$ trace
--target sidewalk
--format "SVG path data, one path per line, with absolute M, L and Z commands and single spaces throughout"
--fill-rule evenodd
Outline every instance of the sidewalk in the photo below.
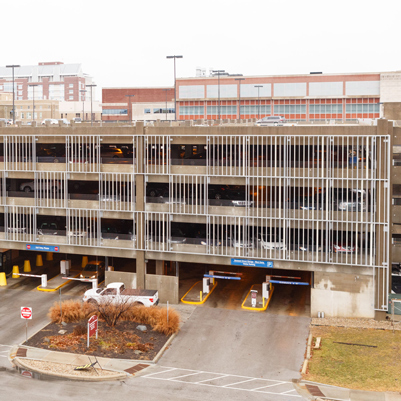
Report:
M 299 380 L 294 380 L 293 383 L 299 395 L 303 396 L 306 400 L 327 401 L 333 400 L 338 401 L 342 400 L 347 401 L 401 401 L 401 393 L 385 392 L 376 392 L 356 390 L 349 389 Z

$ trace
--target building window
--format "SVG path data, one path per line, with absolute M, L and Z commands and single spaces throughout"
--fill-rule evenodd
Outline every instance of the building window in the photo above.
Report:
M 69 100 L 73 100 L 74 97 L 73 96 L 69 96 Z
M 24 119 L 24 113 L 21 113 L 21 119 Z
M 69 88 L 73 88 L 74 85 L 73 84 L 69 84 Z
M 180 115 L 186 115 L 203 116 L 204 114 L 204 107 L 202 106 L 180 106 Z
M 23 86 L 22 85 L 18 85 L 18 89 L 23 89 Z
M 75 92 L 73 90 L 69 90 L 69 93 L 72 94 Z
M 103 114 L 108 115 L 127 115 L 127 109 L 105 109 L 107 110 L 103 110 Z
M 167 113 L 169 114 L 174 113 L 174 109 L 172 108 L 167 108 L 169 109 L 163 108 L 154 108 L 153 111 L 153 113 L 158 114 L 167 114 Z M 150 113 L 150 109 L 148 109 L 149 111 Z
M 144 110 L 144 114 L 150 114 L 151 112 L 150 108 L 145 108 Z

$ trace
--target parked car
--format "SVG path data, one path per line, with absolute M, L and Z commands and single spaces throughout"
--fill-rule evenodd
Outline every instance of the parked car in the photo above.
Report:
M 58 233 L 58 227 L 56 223 L 54 222 L 44 222 L 42 223 L 41 223 L 37 230 L 38 235 L 57 235 Z
M 80 278 L 85 278 L 92 279 L 96 278 L 99 280 L 103 280 L 105 275 L 105 263 L 102 261 L 91 261 L 86 264 L 86 265 L 80 274 Z
M 9 120 L 5 118 L 0 118 L 0 122 L 4 122 L 5 123 L 5 127 L 6 126 L 12 125 L 9 123 Z
M 72 120 L 76 123 L 81 123 L 82 121 L 83 120 L 79 117 L 74 117 Z
M 258 240 L 260 244 L 261 247 L 266 250 L 287 250 L 286 244 L 284 242 L 280 237 L 275 235 L 276 234 L 264 233 L 260 233 L 259 236 Z
M 335 233 L 333 234 L 332 245 L 332 251 L 335 253 L 354 253 L 357 251 L 357 247 L 355 243 L 355 237 L 354 239 L 350 232 L 349 234 L 339 232 L 341 233 Z
M 46 125 L 47 121 L 50 125 L 59 125 L 59 121 L 57 119 L 53 119 L 49 118 L 48 119 L 44 119 L 41 123 L 41 125 Z
M 70 125 L 70 121 L 68 119 L 64 118 L 60 119 L 58 121 L 66 125 Z
M 102 158 L 124 158 L 124 153 L 120 148 L 114 147 L 101 147 L 100 153 Z
M 229 206 L 230 204 L 234 206 L 251 206 L 254 202 L 248 198 L 248 201 L 244 187 L 239 186 L 235 186 L 223 185 L 222 186 L 216 185 L 209 185 L 209 200 L 222 200 L 222 202 L 211 202 L 211 204 L 216 204 Z M 223 202 L 227 200 L 229 202 Z
M 60 190 L 60 183 L 57 181 L 51 181 L 45 180 L 43 181 L 38 183 L 38 191 L 47 191 L 51 190 L 52 192 L 56 192 Z M 28 182 L 22 183 L 19 188 L 21 190 L 19 191 L 30 192 L 34 191 L 35 185 L 35 181 L 30 181 Z
M 158 290 L 132 289 L 126 289 L 124 284 L 121 282 L 109 283 L 106 288 L 101 288 L 86 290 L 82 301 L 96 304 L 100 304 L 104 303 L 109 304 L 128 303 L 136 305 L 143 305 L 147 307 L 159 305 Z
M 278 126 L 282 126 L 285 122 L 286 124 L 286 119 L 282 116 L 267 116 L 263 118 L 257 121 L 256 121 L 255 125 L 260 126 L 272 126 L 270 125 Z

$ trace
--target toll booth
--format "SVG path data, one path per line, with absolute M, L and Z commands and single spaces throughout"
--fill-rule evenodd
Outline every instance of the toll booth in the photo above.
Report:
M 0 249 L 0 272 L 5 272 L 7 276 L 8 275 L 12 273 L 12 250 L 10 249 Z

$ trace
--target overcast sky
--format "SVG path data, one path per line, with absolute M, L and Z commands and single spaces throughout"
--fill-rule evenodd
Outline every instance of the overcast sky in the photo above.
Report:
M 125 0 L 15 0 L 6 2 L 2 7 L 0 30 L 2 41 L 2 64 L 36 65 L 40 62 L 57 61 L 82 64 L 84 72 L 92 76 L 98 87 L 118 87 L 173 86 L 173 60 L 167 60 L 166 55 L 183 55 L 183 59 L 177 61 L 177 77 L 193 77 L 197 67 L 223 69 L 230 73 L 240 73 L 246 76 L 255 75 L 301 74 L 317 71 L 328 73 L 353 72 L 373 72 L 401 70 L 400 25 L 401 0 L 338 0 L 334 1 L 298 0 Z M 97 98 L 102 95 L 98 89 Z

